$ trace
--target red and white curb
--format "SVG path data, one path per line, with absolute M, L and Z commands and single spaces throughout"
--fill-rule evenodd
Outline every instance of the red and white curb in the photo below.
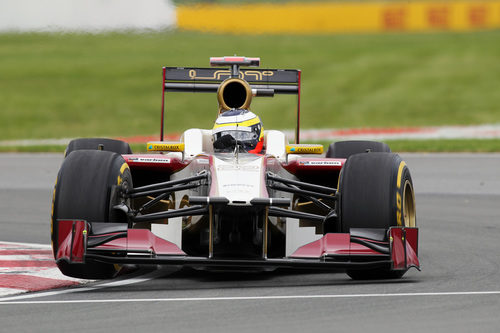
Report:
M 436 139 L 496 139 L 500 138 L 500 123 L 493 125 L 467 126 L 422 127 L 382 128 L 365 128 L 343 129 L 300 129 L 300 141 L 326 141 L 355 140 L 413 140 Z M 158 140 L 158 136 L 136 136 L 134 137 L 126 137 L 116 138 L 131 143 L 142 143 Z M 282 130 L 290 141 L 295 137 L 295 130 Z M 170 134 L 164 139 L 167 141 L 177 141 L 181 134 Z
M 500 139 L 500 124 L 485 124 L 487 125 L 465 126 L 418 127 L 376 128 L 327 129 L 300 129 L 300 141 L 328 141 L 351 140 L 414 140 L 437 139 Z M 19 146 L 60 145 L 65 146 L 71 141 L 71 137 L 61 139 L 44 139 L 22 140 L 12 140 L 0 141 L 0 147 Z M 151 136 L 144 136 L 122 137 L 115 138 L 131 143 L 145 143 L 149 141 L 155 141 L 159 140 L 159 135 Z M 178 141 L 181 133 L 170 133 L 165 136 L 164 140 L 169 141 Z M 291 141 L 295 135 L 295 130 L 284 130 L 284 132 Z
M 7 242 L 0 242 L 0 297 L 27 292 L 46 290 L 79 285 L 91 281 L 89 280 L 75 279 L 63 275 L 56 266 L 50 246 L 38 244 L 15 243 Z
M 301 130 L 300 135 L 301 140 L 306 141 L 319 141 L 358 140 L 413 140 L 436 139 L 495 139 L 500 138 L 500 124 L 492 125 L 466 126 L 421 127 L 389 128 L 368 128 L 346 129 L 329 129 Z

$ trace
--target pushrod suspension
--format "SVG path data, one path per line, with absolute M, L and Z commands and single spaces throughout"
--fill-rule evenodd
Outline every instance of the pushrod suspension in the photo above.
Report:
M 202 215 L 207 214 L 208 210 L 208 206 L 195 205 L 197 206 L 190 206 L 190 207 L 173 210 L 162 212 L 148 214 L 130 217 L 132 222 L 140 222 L 151 221 L 155 220 L 172 218 L 176 217 Z
M 273 184 L 268 187 L 280 191 L 288 192 L 305 195 L 308 196 L 317 197 L 327 199 L 334 200 L 338 199 L 334 195 L 330 195 L 304 190 L 297 188 L 293 188 L 291 187 L 274 184 Z
M 129 195 L 132 194 L 140 192 L 146 192 L 152 190 L 169 187 L 180 184 L 182 184 L 203 179 L 207 179 L 208 175 L 206 172 L 201 174 L 194 176 L 181 179 L 168 181 L 149 185 L 147 185 L 126 190 L 126 192 L 125 193 Z
M 270 172 L 268 172 L 267 175 L 267 179 L 269 180 L 292 185 L 299 186 L 300 188 L 309 190 L 326 194 L 329 194 L 336 193 L 337 189 L 314 184 L 306 183 L 290 179 L 281 178 Z

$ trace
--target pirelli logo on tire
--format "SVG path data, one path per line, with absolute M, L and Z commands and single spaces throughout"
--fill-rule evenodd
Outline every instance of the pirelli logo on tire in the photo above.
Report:
M 397 222 L 398 226 L 402 226 L 402 225 L 401 214 L 402 216 L 401 210 L 402 206 L 401 201 L 401 196 L 399 192 L 398 191 L 396 196 L 397 210 Z
M 401 218 L 401 210 L 402 206 L 401 201 L 401 192 L 400 194 L 401 186 L 401 178 L 403 175 L 403 170 L 406 165 L 405 161 L 401 161 L 401 163 L 399 163 L 398 173 L 398 177 L 396 183 L 396 185 L 398 189 L 396 192 L 396 219 L 398 223 L 398 227 L 402 225 Z
M 415 200 L 413 187 L 405 161 L 401 161 L 399 165 L 397 176 L 396 187 L 397 187 L 396 194 L 396 220 L 398 226 L 415 227 L 416 225 Z
M 126 169 L 130 170 L 130 169 L 127 163 L 123 163 L 120 169 L 120 173 L 117 177 L 117 185 L 121 185 L 122 181 L 123 181 L 122 177 Z
M 401 161 L 398 169 L 397 180 L 397 187 L 398 191 L 396 193 L 396 208 L 397 208 L 396 212 L 397 222 L 398 226 L 402 226 L 402 201 L 400 192 L 401 186 L 401 181 L 403 170 L 406 165 L 405 161 Z

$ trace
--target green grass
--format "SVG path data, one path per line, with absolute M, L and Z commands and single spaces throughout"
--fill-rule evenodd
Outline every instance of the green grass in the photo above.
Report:
M 458 125 L 500 123 L 500 31 L 469 33 L 303 36 L 279 35 L 251 36 L 217 35 L 188 32 L 83 34 L 0 34 L 0 140 L 72 137 L 150 135 L 160 132 L 161 66 L 207 66 L 209 56 L 236 55 L 261 56 L 263 67 L 302 68 L 302 128 L 326 128 Z M 190 127 L 211 128 L 217 110 L 215 94 L 176 93 L 167 95 L 166 127 L 168 132 L 179 132 Z M 291 96 L 278 96 L 272 99 L 262 98 L 253 100 L 252 110 L 260 115 L 266 129 L 294 128 L 295 98 Z

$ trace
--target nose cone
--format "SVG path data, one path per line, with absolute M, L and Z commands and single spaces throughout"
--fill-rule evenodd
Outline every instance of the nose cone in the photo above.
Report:
M 267 190 L 265 184 L 265 176 L 264 159 L 262 156 L 258 156 L 251 154 L 240 154 L 238 159 L 232 159 L 226 160 L 218 157 L 214 157 L 214 165 L 215 177 L 212 177 L 212 187 L 216 187 L 216 196 L 226 197 L 231 202 L 228 204 L 246 204 L 250 205 L 250 201 L 254 198 L 268 197 Z

